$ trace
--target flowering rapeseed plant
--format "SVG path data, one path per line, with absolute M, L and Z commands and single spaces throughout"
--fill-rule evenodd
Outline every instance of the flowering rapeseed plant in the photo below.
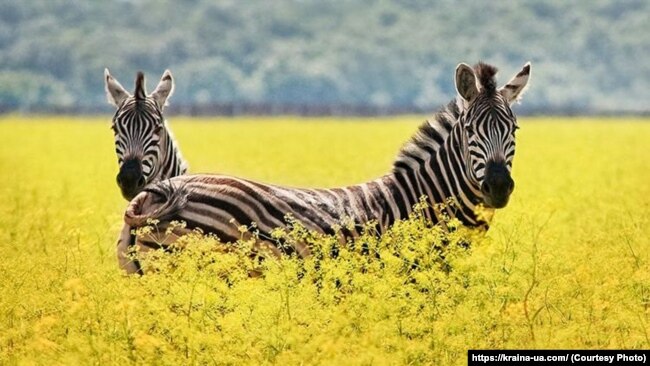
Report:
M 88 123 L 60 117 L 27 121 L 11 116 L 0 118 L 0 178 L 0 364 L 413 364 L 464 365 L 468 348 L 650 348 L 650 187 L 646 154 L 650 125 L 636 120 L 538 119 L 521 121 L 513 172 L 517 187 L 507 208 L 497 211 L 488 234 L 472 235 L 451 219 L 446 230 L 430 226 L 419 215 L 400 223 L 380 238 L 370 230 L 344 247 L 331 237 L 307 232 L 297 224 L 291 229 L 275 232 L 286 240 L 307 240 L 315 249 L 312 258 L 261 259 L 249 256 L 252 243 L 245 238 L 233 247 L 221 247 L 216 239 L 196 232 L 182 239 L 183 251 L 155 252 L 144 261 L 155 271 L 146 276 L 125 276 L 116 268 L 115 245 L 125 204 L 114 182 L 116 167 L 112 139 L 105 122 Z M 401 143 L 415 130 L 418 118 L 403 117 L 391 121 L 356 123 L 329 119 L 327 123 L 279 117 L 265 122 L 201 123 L 174 118 L 174 130 L 192 171 L 221 172 L 263 181 L 302 186 L 332 186 L 357 183 L 384 174 Z M 251 278 L 251 270 L 260 270 L 261 276 Z

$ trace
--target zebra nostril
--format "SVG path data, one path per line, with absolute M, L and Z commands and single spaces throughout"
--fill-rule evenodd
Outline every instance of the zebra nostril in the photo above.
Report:
M 142 176 L 138 179 L 137 186 L 140 188 L 144 186 L 146 182 L 145 178 L 146 177 Z

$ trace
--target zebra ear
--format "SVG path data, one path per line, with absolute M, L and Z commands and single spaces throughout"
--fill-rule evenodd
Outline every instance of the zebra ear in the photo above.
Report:
M 106 67 L 104 71 L 105 88 L 108 102 L 118 108 L 126 98 L 127 99 L 130 95 L 124 88 L 116 79 L 111 76 L 109 71 Z
M 158 105 L 161 108 L 167 105 L 167 101 L 169 97 L 173 94 L 174 87 L 174 83 L 172 75 L 169 70 L 165 70 L 165 71 L 159 83 L 155 89 L 152 93 L 151 96 L 155 101 Z
M 456 89 L 459 95 L 467 102 L 471 102 L 478 94 L 478 90 L 476 76 L 473 69 L 468 64 L 461 63 L 456 67 L 455 83 Z
M 527 87 L 530 74 L 530 68 L 531 64 L 528 61 L 524 66 L 520 72 L 516 75 L 505 85 L 498 90 L 505 98 L 509 104 L 512 104 L 520 99 L 521 95 L 523 94 Z

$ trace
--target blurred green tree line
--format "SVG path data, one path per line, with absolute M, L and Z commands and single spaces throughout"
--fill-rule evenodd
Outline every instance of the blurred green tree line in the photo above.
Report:
M 0 0 L 0 111 L 106 111 L 102 74 L 105 66 L 130 90 L 136 70 L 146 71 L 150 91 L 166 67 L 172 70 L 177 82 L 171 105 L 178 111 L 225 111 L 236 113 L 253 104 L 270 113 L 304 109 L 335 113 L 362 107 L 370 111 L 427 110 L 447 101 L 454 95 L 453 72 L 459 62 L 474 63 L 480 59 L 500 67 L 500 82 L 504 82 L 527 61 L 533 61 L 533 83 L 519 111 L 534 113 L 647 113 L 650 96 L 650 63 L 645 61 L 650 52 L 650 2 L 644 0 L 542 1 L 441 1 L 403 0 L 396 1 L 344 0 L 329 1 L 289 0 L 275 1 L 197 0 L 32 0 L 28 1 Z

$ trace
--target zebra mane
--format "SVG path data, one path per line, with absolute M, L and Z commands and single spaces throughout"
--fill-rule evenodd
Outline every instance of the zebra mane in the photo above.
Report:
M 412 159 L 421 160 L 425 158 L 422 153 L 425 152 L 433 156 L 437 152 L 447 138 L 453 126 L 457 123 L 460 113 L 456 100 L 453 100 L 443 107 L 431 118 L 422 123 L 417 131 L 408 142 L 403 145 L 397 157 L 394 162 L 394 169 L 403 161 Z
M 163 122 L 164 128 L 167 134 L 167 138 L 171 140 L 172 151 L 167 153 L 173 154 L 176 159 L 180 162 L 180 168 L 179 166 L 180 175 L 186 174 L 189 168 L 189 164 L 182 154 L 180 150 L 179 145 L 172 131 L 169 127 L 168 121 L 163 118 Z
M 482 91 L 486 93 L 491 96 L 496 92 L 496 81 L 495 77 L 498 70 L 497 68 L 491 65 L 481 62 L 480 62 L 474 66 L 474 70 L 479 82 L 482 87 Z
M 135 82 L 135 88 L 134 95 L 135 99 L 141 101 L 146 99 L 145 80 L 144 74 L 142 71 L 138 71 Z

